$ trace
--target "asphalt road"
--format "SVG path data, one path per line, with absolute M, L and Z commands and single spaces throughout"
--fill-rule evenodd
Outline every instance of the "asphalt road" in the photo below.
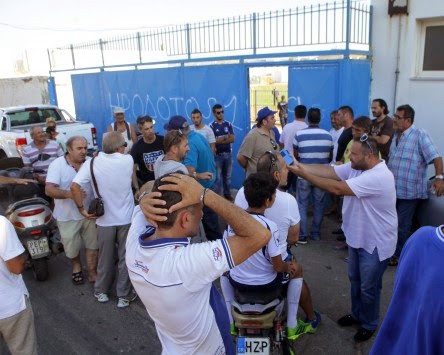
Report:
M 161 354 L 161 348 L 154 326 L 140 300 L 135 301 L 126 309 L 118 309 L 115 293 L 110 294 L 110 301 L 105 304 L 99 304 L 93 296 L 93 285 L 86 283 L 80 286 L 74 286 L 71 281 L 71 271 L 70 262 L 64 254 L 50 258 L 50 275 L 48 280 L 44 282 L 35 281 L 30 270 L 24 273 L 25 282 L 30 292 L 32 305 L 34 310 L 39 350 L 40 354 Z M 296 354 L 328 354 L 336 355 L 368 354 L 375 337 L 365 343 L 357 345 L 353 343 L 354 328 L 341 328 L 336 325 L 336 319 L 350 312 L 349 283 L 347 276 L 346 250 L 338 248 L 342 245 L 330 233 L 339 227 L 336 216 L 328 216 L 324 220 L 321 236 L 322 240 L 293 248 L 294 253 L 304 267 L 304 276 L 311 290 L 314 306 L 322 315 L 322 321 L 316 333 L 303 336 L 294 343 Z M 396 268 L 390 268 L 385 272 L 381 302 L 381 317 L 389 305 Z M 303 312 L 299 309 L 299 316 L 304 317 Z

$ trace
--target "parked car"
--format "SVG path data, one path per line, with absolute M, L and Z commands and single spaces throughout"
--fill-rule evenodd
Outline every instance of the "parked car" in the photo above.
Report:
M 97 145 L 96 130 L 93 124 L 88 122 L 78 121 L 71 115 L 67 111 L 51 105 L 34 105 L 32 106 L 23 106 L 0 108 L 0 158 L 11 157 L 20 157 L 22 148 L 31 142 L 30 133 L 30 129 L 35 126 L 45 126 L 47 117 L 53 117 L 56 123 L 58 132 L 64 135 L 66 139 L 72 136 L 82 136 L 86 138 L 88 142 L 88 151 L 90 155 L 98 149 Z

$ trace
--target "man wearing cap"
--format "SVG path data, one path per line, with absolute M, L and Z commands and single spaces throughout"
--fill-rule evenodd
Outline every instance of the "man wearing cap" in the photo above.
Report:
M 256 172 L 256 166 L 259 159 L 266 151 L 278 152 L 279 148 L 273 130 L 276 120 L 274 116 L 276 112 L 271 110 L 266 106 L 257 112 L 257 126 L 249 132 L 242 143 L 237 156 L 237 159 L 241 167 L 245 169 L 247 178 L 252 173 Z
M 155 122 L 150 116 L 142 116 L 141 120 L 139 115 L 138 122 L 141 122 L 141 128 L 142 138 L 135 143 L 131 151 L 134 162 L 134 167 L 132 181 L 133 186 L 136 191 L 136 199 L 138 196 L 139 187 L 147 182 L 155 179 L 154 174 L 154 164 L 158 157 L 164 154 L 163 139 L 165 137 L 155 134 L 153 126 Z
M 217 193 L 215 181 L 216 179 L 216 168 L 213 153 L 206 139 L 200 134 L 191 130 L 188 123 L 184 117 L 180 116 L 174 116 L 170 118 L 169 123 L 164 126 L 167 131 L 175 129 L 187 136 L 188 140 L 189 150 L 184 158 L 183 163 L 187 168 L 190 176 L 195 177 L 203 187 L 211 189 Z M 204 205 L 203 212 L 203 217 L 202 221 L 207 239 L 212 240 L 220 239 L 222 236 L 219 227 L 218 216 L 209 208 Z
M 124 154 L 128 154 L 131 150 L 132 146 L 137 142 L 137 137 L 135 127 L 130 123 L 125 120 L 125 110 L 121 107 L 113 107 L 113 114 L 115 121 L 114 123 L 108 126 L 107 131 L 109 132 L 113 131 L 117 131 L 121 133 L 124 138 L 127 145 L 125 148 Z

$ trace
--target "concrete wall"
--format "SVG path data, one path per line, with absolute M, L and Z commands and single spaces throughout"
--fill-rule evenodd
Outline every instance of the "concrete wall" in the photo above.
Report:
M 48 77 L 38 76 L 33 77 L 14 78 L 4 79 L 0 79 L 0 107 L 16 106 L 21 105 L 44 104 L 49 104 L 48 83 Z
M 415 126 L 426 129 L 431 135 L 441 154 L 444 155 L 444 120 L 442 116 L 442 111 L 444 87 L 444 74 L 439 78 L 419 78 L 416 72 L 418 53 L 421 54 L 420 27 L 420 20 L 444 19 L 444 0 L 409 0 L 408 9 L 409 15 L 396 15 L 391 18 L 388 14 L 388 0 L 372 0 L 374 13 L 373 22 L 373 52 L 371 98 L 381 97 L 387 101 L 392 115 L 394 108 L 402 104 L 409 104 L 416 110 Z M 399 70 L 399 77 L 397 86 L 395 73 L 398 66 Z

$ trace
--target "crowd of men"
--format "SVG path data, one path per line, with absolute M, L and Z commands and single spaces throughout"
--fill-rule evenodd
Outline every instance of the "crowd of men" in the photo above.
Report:
M 116 279 L 117 308 L 126 308 L 139 296 L 154 322 L 165 353 L 233 353 L 231 335 L 238 334 L 230 311 L 235 289 L 261 292 L 265 289 L 287 287 L 287 338 L 294 340 L 307 333 L 314 333 L 321 322 L 321 314 L 314 309 L 308 285 L 302 278 L 302 269 L 289 250 L 290 245 L 322 240 L 321 227 L 328 196 L 341 212 L 342 226 L 340 232 L 348 247 L 348 274 L 351 286 L 351 312 L 338 319 L 339 326 L 359 326 L 353 340 L 360 343 L 371 338 L 379 324 L 379 303 L 383 275 L 388 265 L 397 265 L 404 246 L 411 233 L 415 210 L 421 200 L 427 198 L 427 166 L 432 163 L 436 173 L 431 187 L 438 197 L 444 193 L 443 162 L 428 133 L 414 126 L 415 111 L 408 105 L 400 105 L 391 119 L 385 100 L 373 99 L 371 110 L 374 119 L 365 116 L 355 117 L 351 106 L 342 106 L 330 114 L 332 128 L 329 132 L 321 128 L 321 109 L 299 105 L 294 108 L 294 120 L 288 123 L 288 106 L 283 97 L 279 109 L 283 129 L 280 137 L 276 137 L 276 112 L 265 106 L 257 112 L 256 125 L 245 137 L 236 153 L 237 162 L 245 170 L 246 180 L 234 199 L 231 190 L 234 132 L 233 126 L 225 119 L 223 105 L 215 104 L 212 109 L 214 120 L 208 125 L 204 124 L 201 111 L 194 109 L 191 113 L 192 126 L 183 116 L 172 116 L 165 126 L 165 137 L 154 132 L 155 121 L 149 116 L 138 116 L 136 127 L 125 120 L 125 111 L 117 106 L 113 111 L 115 120 L 103 138 L 101 151 L 92 158 L 87 157 L 87 141 L 79 136 L 68 138 L 63 149 L 55 134 L 47 136 L 38 125 L 31 129 L 32 142 L 23 150 L 23 163 L 36 169 L 38 182 L 46 196 L 54 200 L 54 213 L 66 255 L 72 262 L 72 284 L 81 285 L 86 279 L 94 285 L 94 296 L 99 303 L 109 302 L 112 283 Z M 22 271 L 20 255 L 24 250 L 15 244 L 6 247 L 0 238 L 1 274 L 12 280 Z M 27 310 L 28 335 L 32 312 L 25 285 L 17 282 L 13 291 L 23 293 L 23 302 L 14 306 L 18 314 Z M 97 217 L 87 207 L 97 196 L 102 199 L 105 213 Z M 3 331 L 4 310 L 0 308 L 0 331 L 12 349 L 15 345 Z M 207 242 L 190 243 L 189 238 L 200 234 L 201 223 Z M 279 153 L 282 147 L 289 152 L 293 163 L 287 164 Z M 220 277 L 223 299 L 211 283 Z M 219 215 L 229 224 L 223 236 L 219 224 Z M 79 254 L 84 246 L 87 270 L 83 270 Z M 306 315 L 304 320 L 296 319 L 299 304 Z M 5 221 L 3 234 L 15 234 Z M 313 208 L 312 224 L 308 224 L 308 211 Z M 177 311 L 173 314 L 164 311 L 172 307 Z M 180 309 L 174 306 L 180 303 L 188 305 Z M 1 289 L 0 295 L 13 292 Z

